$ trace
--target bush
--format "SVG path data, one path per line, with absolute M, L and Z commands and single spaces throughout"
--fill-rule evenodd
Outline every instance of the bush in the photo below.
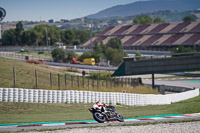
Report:
M 94 79 L 98 79 L 98 78 L 102 80 L 103 79 L 110 78 L 111 76 L 110 72 L 98 72 L 94 73 L 90 73 L 89 75 L 89 78 Z
M 124 54 L 123 50 L 122 52 L 116 49 L 111 49 L 113 48 L 109 47 L 106 49 L 106 51 L 105 55 L 108 60 L 110 60 L 110 64 L 116 66 L 117 66 L 121 63 L 122 63 L 124 55 Z
M 44 54 L 44 51 L 38 51 L 38 54 Z
M 78 60 L 81 61 L 83 61 L 83 59 L 88 58 L 94 58 L 92 56 L 92 52 L 82 52 L 84 53 L 80 56 L 79 56 Z
M 65 59 L 65 53 L 64 49 L 60 48 L 55 48 L 51 53 L 53 60 L 57 62 L 60 61 L 64 61 Z
M 195 48 L 189 47 L 185 47 L 181 45 L 181 46 L 178 47 L 173 49 L 172 52 L 173 54 L 180 53 L 189 53 L 196 52 Z
M 136 52 L 135 55 L 137 57 L 141 57 L 141 53 L 140 52 Z
M 66 57 L 65 62 L 68 62 L 72 60 L 72 58 L 75 58 L 76 56 L 76 55 L 75 51 L 69 51 L 67 52 L 66 53 Z

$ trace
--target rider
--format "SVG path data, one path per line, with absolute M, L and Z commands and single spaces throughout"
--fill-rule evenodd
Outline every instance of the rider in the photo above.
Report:
M 109 106 L 105 104 L 103 104 L 99 101 L 97 101 L 96 104 L 93 105 L 93 108 L 96 109 L 102 110 L 103 107 L 103 111 L 107 111 L 106 110 L 105 108 Z

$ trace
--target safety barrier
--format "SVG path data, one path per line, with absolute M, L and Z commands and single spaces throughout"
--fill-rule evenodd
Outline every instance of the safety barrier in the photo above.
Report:
M 84 91 L 64 90 L 66 91 L 46 90 L 29 89 L 13 88 L 0 88 L 0 101 L 11 102 L 19 102 L 40 103 L 93 103 L 97 101 L 100 101 L 104 103 L 110 103 L 114 105 L 119 104 L 133 106 L 157 105 L 166 104 L 171 104 L 171 103 L 180 101 L 188 99 L 195 97 L 199 95 L 199 89 L 195 89 L 190 91 L 179 93 L 165 95 L 143 94 L 120 93 L 110 92 L 100 92 Z

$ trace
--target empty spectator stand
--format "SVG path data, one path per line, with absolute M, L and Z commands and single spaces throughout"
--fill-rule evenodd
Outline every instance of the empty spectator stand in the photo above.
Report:
M 165 48 L 163 49 L 176 47 L 182 45 L 188 47 L 195 47 L 200 48 L 200 22 L 184 22 L 182 23 L 171 23 L 151 24 L 135 25 L 113 26 L 106 29 L 96 36 L 89 40 L 84 44 L 83 43 L 83 47 L 90 47 L 94 46 L 95 42 L 99 42 L 97 43 L 103 42 L 105 45 L 111 38 L 115 37 L 119 38 L 122 42 L 123 46 L 125 49 L 132 48 L 136 48 L 136 47 L 140 49 L 149 48 Z

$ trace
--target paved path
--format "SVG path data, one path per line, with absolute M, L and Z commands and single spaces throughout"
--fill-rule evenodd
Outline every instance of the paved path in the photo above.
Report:
M 193 80 L 183 80 L 177 79 L 165 80 L 167 79 L 157 80 L 156 78 L 155 83 L 155 85 L 163 85 L 174 86 L 181 87 L 192 88 L 196 87 L 194 88 L 200 88 L 200 82 L 197 82 Z M 146 84 L 152 84 L 152 80 L 151 79 L 145 80 L 144 78 L 143 83 Z

